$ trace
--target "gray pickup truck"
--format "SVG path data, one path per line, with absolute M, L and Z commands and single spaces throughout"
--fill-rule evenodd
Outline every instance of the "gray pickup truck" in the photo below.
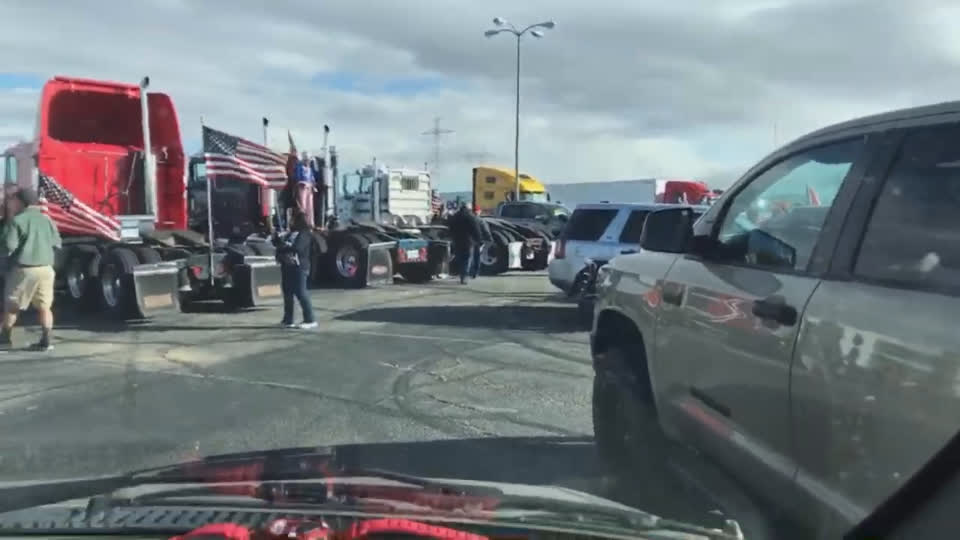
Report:
M 778 150 L 749 170 L 695 222 L 690 208 L 664 209 L 648 215 L 641 237 L 641 253 L 618 256 L 600 270 L 591 340 L 594 370 L 593 413 L 596 442 L 605 458 L 620 465 L 681 443 L 722 466 L 757 496 L 821 538 L 835 538 L 870 514 L 921 470 L 960 429 L 960 338 L 955 321 L 960 308 L 960 101 L 887 113 L 820 129 Z

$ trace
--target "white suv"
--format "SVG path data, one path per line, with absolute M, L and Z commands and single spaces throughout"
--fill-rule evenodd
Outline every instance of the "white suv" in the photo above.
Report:
M 550 282 L 565 292 L 569 292 L 577 274 L 584 266 L 587 259 L 607 261 L 624 252 L 639 251 L 639 241 L 645 219 L 650 212 L 655 210 L 687 205 L 652 203 L 593 203 L 577 205 L 556 243 L 554 257 L 548 268 Z M 707 206 L 691 206 L 698 217 L 706 210 Z

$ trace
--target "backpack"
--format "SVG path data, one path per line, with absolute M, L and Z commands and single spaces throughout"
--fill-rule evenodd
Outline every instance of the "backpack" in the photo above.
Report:
M 277 256 L 277 260 L 281 265 L 288 266 L 300 266 L 300 262 L 299 255 L 295 246 L 295 242 L 299 234 L 299 231 L 294 231 L 284 236 L 276 252 Z

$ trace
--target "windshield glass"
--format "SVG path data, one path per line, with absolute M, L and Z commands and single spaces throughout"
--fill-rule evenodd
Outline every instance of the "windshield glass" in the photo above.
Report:
M 521 200 L 525 201 L 534 202 L 548 202 L 549 198 L 545 192 L 521 192 Z
M 278 3 L 164 0 L 72 2 L 5 1 L 0 74 L 0 152 L 4 156 L 0 216 L 0 535 L 151 534 L 226 520 L 263 524 L 253 515 L 313 511 L 339 527 L 399 515 L 497 539 L 528 536 L 534 526 L 572 536 L 737 538 L 838 539 L 904 492 L 922 509 L 938 507 L 933 495 L 916 495 L 911 483 L 960 430 L 960 334 L 952 324 L 960 310 L 960 4 L 946 0 L 915 2 L 797 0 L 524 2 L 291 0 Z M 955 530 L 938 530 L 904 538 L 955 537 Z

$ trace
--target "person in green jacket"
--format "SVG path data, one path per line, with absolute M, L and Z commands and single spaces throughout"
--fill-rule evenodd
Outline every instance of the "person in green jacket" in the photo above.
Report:
M 37 311 L 42 333 L 39 342 L 30 347 L 35 350 L 47 351 L 52 349 L 51 337 L 53 325 L 52 307 L 54 296 L 54 250 L 62 248 L 62 240 L 53 221 L 45 214 L 40 206 L 36 192 L 28 188 L 22 188 L 14 193 L 8 193 L 5 202 L 6 218 L 2 233 L 3 247 L 8 255 L 8 260 L 4 291 L 4 310 L 0 332 L 0 350 L 10 350 L 13 346 L 12 332 L 20 311 L 32 305 Z

